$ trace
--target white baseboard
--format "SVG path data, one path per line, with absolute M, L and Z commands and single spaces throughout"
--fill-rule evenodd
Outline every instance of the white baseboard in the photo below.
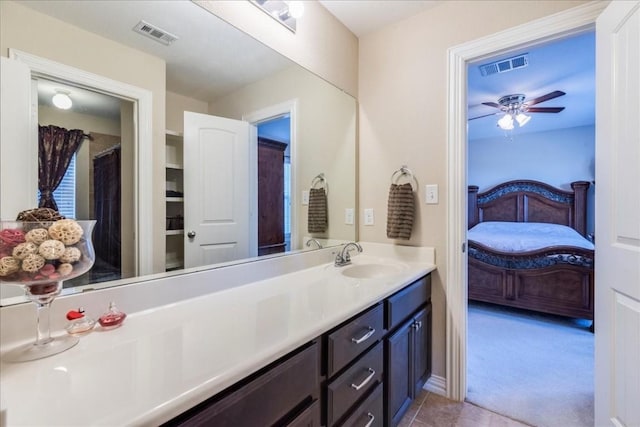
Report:
M 424 390 L 446 397 L 447 396 L 446 385 L 446 378 L 434 375 L 432 375 L 428 380 L 423 387 Z

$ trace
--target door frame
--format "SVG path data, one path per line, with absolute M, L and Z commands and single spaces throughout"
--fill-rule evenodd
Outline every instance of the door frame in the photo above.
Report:
M 153 250 L 154 246 L 153 231 L 153 223 L 147 219 L 152 218 L 153 164 L 147 160 L 152 158 L 152 95 L 150 91 L 44 58 L 20 50 L 9 48 L 9 58 L 22 62 L 29 67 L 32 78 L 45 78 L 51 80 L 56 80 L 130 101 L 134 104 L 134 160 L 134 215 L 136 219 L 133 227 L 135 235 L 134 264 L 136 276 L 147 275 L 153 273 Z M 30 114 L 31 141 L 38 141 L 37 115 Z M 37 177 L 37 169 L 29 173 Z
M 297 99 L 287 100 L 287 101 L 257 110 L 243 115 L 242 120 L 246 121 L 255 126 L 260 123 L 287 114 L 290 116 L 290 140 L 289 144 L 291 169 L 290 168 L 291 202 L 290 216 L 291 238 L 291 250 L 297 249 L 299 233 L 298 228 L 297 207 L 298 195 L 297 178 L 297 106 L 298 102 Z
M 595 20 L 605 8 L 609 2 L 590 2 L 492 35 L 450 48 L 448 55 L 447 163 L 448 167 L 447 182 L 448 190 L 446 239 L 447 243 L 446 266 L 446 295 L 448 303 L 446 307 L 446 387 L 447 397 L 459 401 L 465 400 L 467 389 L 467 256 L 466 252 L 467 216 L 467 64 L 524 46 L 556 40 L 595 28 Z

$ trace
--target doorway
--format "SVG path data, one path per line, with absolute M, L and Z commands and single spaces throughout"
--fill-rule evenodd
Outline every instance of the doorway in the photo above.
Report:
M 532 180 L 571 192 L 570 182 L 589 181 L 586 234 L 594 234 L 595 123 L 595 32 L 589 31 L 540 44 L 536 43 L 467 63 L 468 128 L 466 149 L 467 165 L 467 183 L 478 187 L 481 194 L 500 184 L 517 180 Z M 571 287 L 569 275 L 563 277 L 567 283 L 555 283 L 551 271 L 534 282 L 532 270 L 526 271 L 528 282 L 501 270 L 509 279 L 493 281 L 492 260 L 477 261 L 485 252 L 479 253 L 475 243 L 469 243 L 467 323 L 466 400 L 478 406 L 531 425 L 593 425 L 594 380 L 594 336 L 589 330 L 591 321 L 547 314 L 543 311 L 567 308 L 568 303 L 551 308 L 545 299 L 559 295 L 556 290 Z M 538 292 L 538 285 L 544 286 L 546 294 L 538 294 L 538 309 L 513 308 Z M 516 106 L 522 96 L 523 112 L 511 115 L 497 107 L 502 98 Z M 537 225 L 520 223 L 486 222 L 475 227 L 472 233 L 503 225 Z M 531 236 L 518 235 L 518 243 L 531 243 Z M 512 120 L 508 130 L 499 127 L 504 118 Z M 491 246 L 493 240 L 481 241 L 474 237 L 474 241 Z M 500 242 L 500 248 L 507 252 L 507 240 Z M 492 292 L 506 284 L 499 295 Z M 535 105 L 529 112 L 527 101 Z M 484 217 L 491 215 L 488 206 Z M 511 295 L 510 285 L 516 288 Z
M 131 119 L 121 121 L 122 132 L 132 141 L 130 146 L 134 153 L 131 157 L 131 177 L 127 179 L 134 183 L 122 190 L 130 192 L 127 198 L 135 201 L 132 207 L 133 219 L 130 229 L 122 231 L 137 238 L 130 248 L 132 255 L 132 275 L 150 274 L 153 270 L 153 240 L 152 235 L 153 223 L 149 221 L 140 221 L 136 218 L 150 218 L 152 209 L 152 165 L 146 160 L 152 157 L 152 130 L 151 125 L 152 97 L 149 91 L 66 65 L 14 49 L 9 49 L 9 57 L 27 65 L 31 80 L 43 79 L 59 83 L 64 82 L 69 85 L 122 100 L 120 115 Z M 31 139 L 35 148 L 37 139 L 37 123 L 31 123 L 30 129 L 34 129 Z M 33 84 L 31 92 L 33 104 L 37 105 L 37 88 Z M 37 176 L 37 170 L 24 170 L 24 175 Z M 37 114 L 33 113 L 29 119 L 37 121 Z M 22 95 L 29 98 L 29 93 Z M 34 147 L 33 152 L 37 152 Z
M 297 100 L 293 99 L 243 115 L 242 120 L 249 122 L 258 129 L 259 155 L 276 156 L 270 163 L 276 165 L 278 172 L 274 174 L 263 168 L 264 177 L 258 181 L 258 199 L 262 198 L 265 206 L 273 205 L 282 214 L 280 218 L 258 206 L 258 235 L 263 247 L 262 254 L 274 253 L 301 249 L 297 227 L 297 216 L 295 207 L 297 202 L 296 161 L 296 146 Z M 282 184 L 271 185 L 266 178 L 275 175 L 281 176 Z M 276 237 L 270 236 L 270 232 L 272 228 L 277 230 Z M 261 236 L 260 225 L 261 221 L 263 235 Z
M 84 275 L 65 283 L 65 288 L 127 278 L 135 275 L 133 227 L 134 203 L 133 197 L 134 169 L 133 103 L 129 101 L 69 84 L 38 77 L 36 81 L 38 96 L 38 122 L 41 130 L 48 130 L 54 127 L 66 134 L 75 129 L 83 133 L 84 139 L 72 157 L 60 183 L 52 193 L 58 211 L 67 218 L 96 220 L 93 239 L 96 256 L 94 267 Z M 63 108 L 58 107 L 52 99 L 59 94 L 65 94 L 71 102 Z
M 467 133 L 466 65 L 471 62 L 494 56 L 496 52 L 504 52 L 535 43 L 547 42 L 574 34 L 578 34 L 593 27 L 596 19 L 607 5 L 600 3 L 590 3 L 541 19 L 468 43 L 449 49 L 448 73 L 449 87 L 448 142 L 447 147 L 449 196 L 447 202 L 448 215 L 447 230 L 447 245 L 448 249 L 446 265 L 447 286 L 446 361 L 446 376 L 447 396 L 455 400 L 463 401 L 466 396 L 467 382 L 466 374 L 467 352 L 467 261 L 466 248 L 467 212 L 467 160 L 466 155 Z

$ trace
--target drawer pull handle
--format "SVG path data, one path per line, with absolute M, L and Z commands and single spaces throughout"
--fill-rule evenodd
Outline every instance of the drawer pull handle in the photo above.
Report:
M 359 339 L 353 338 L 351 339 L 353 343 L 358 344 L 362 343 L 363 342 L 372 336 L 376 331 L 374 328 L 368 327 L 368 332 L 365 333 L 362 337 L 358 338 Z
M 368 423 L 364 426 L 367 427 L 371 427 L 375 419 L 375 417 L 372 413 L 368 412 L 367 415 L 369 419 Z
M 369 374 L 362 382 L 358 385 L 351 383 L 351 387 L 357 391 L 358 391 L 371 381 L 371 380 L 376 373 L 374 369 L 368 368 Z

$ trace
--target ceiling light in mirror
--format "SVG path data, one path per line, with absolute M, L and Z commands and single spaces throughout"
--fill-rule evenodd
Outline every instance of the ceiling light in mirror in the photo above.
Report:
M 302 1 L 263 0 L 251 0 L 251 2 L 277 21 L 279 22 L 290 30 L 295 33 L 297 25 L 297 20 L 304 14 L 304 6 Z
M 56 94 L 53 96 L 52 101 L 54 105 L 58 108 L 65 110 L 70 109 L 72 105 L 72 101 L 68 94 L 68 92 L 60 90 L 56 90 Z

